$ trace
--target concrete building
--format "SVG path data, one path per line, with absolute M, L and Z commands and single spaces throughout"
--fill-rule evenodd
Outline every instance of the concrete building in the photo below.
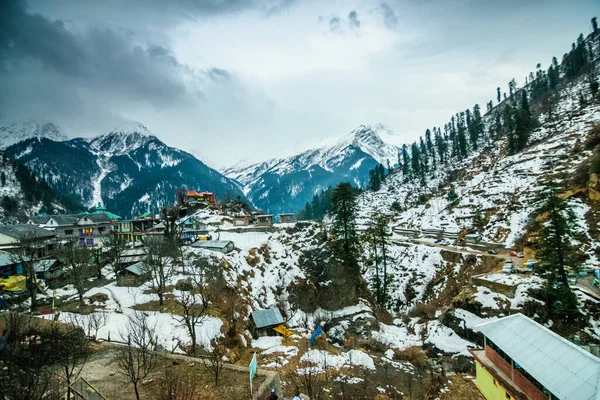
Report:
M 256 217 L 257 223 L 257 225 L 262 226 L 272 226 L 273 224 L 273 215 L 271 214 L 267 214 L 263 215 L 259 215 Z
M 600 400 L 600 359 L 527 317 L 518 313 L 483 324 L 476 327 L 484 336 L 484 349 L 471 351 L 476 361 L 477 386 L 487 400 L 507 399 L 528 400 Z

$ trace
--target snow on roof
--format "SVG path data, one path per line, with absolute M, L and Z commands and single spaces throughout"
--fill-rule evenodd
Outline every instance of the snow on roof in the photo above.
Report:
M 20 240 L 21 239 L 25 239 L 29 237 L 36 238 L 45 238 L 54 237 L 55 233 L 31 224 L 17 224 L 13 225 L 6 225 L 0 226 L 0 233 L 9 237 Z
M 1 251 L 0 252 L 0 267 L 6 266 L 9 265 L 18 264 L 19 262 L 18 257 L 17 257 L 12 254 Z
M 272 214 L 265 214 L 263 215 L 258 215 L 257 218 L 266 217 L 271 217 L 274 215 Z
M 228 240 L 216 240 L 212 241 L 198 241 L 192 244 L 192 247 L 203 248 L 217 248 L 222 249 L 228 246 L 230 243 L 233 244 L 233 242 Z
M 56 259 L 45 259 L 43 260 L 38 261 L 34 267 L 35 272 L 44 272 L 46 271 L 56 263 L 59 261 Z
M 140 276 L 144 274 L 147 269 L 146 264 L 142 262 L 138 262 L 125 268 L 126 270 L 135 275 Z
M 596 357 L 529 318 L 518 313 L 497 320 L 478 325 L 477 329 L 481 332 L 553 394 L 559 398 L 573 400 L 600 400 L 600 359 Z
M 270 308 L 272 309 L 261 310 L 257 310 L 252 313 L 251 316 L 257 328 L 261 328 L 269 326 L 278 325 L 284 323 L 284 320 L 278 308 Z

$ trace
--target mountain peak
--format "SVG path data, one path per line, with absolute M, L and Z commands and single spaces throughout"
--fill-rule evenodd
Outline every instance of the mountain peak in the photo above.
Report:
M 24 120 L 17 120 L 0 122 L 0 149 L 8 147 L 16 143 L 32 138 L 47 138 L 56 141 L 64 141 L 69 139 L 64 133 L 64 128 L 53 122 L 45 120 L 28 119 Z
M 114 155 L 123 154 L 133 151 L 140 147 L 144 146 L 151 141 L 157 139 L 144 125 L 138 122 L 129 122 L 113 129 L 106 134 L 95 137 L 90 140 L 90 144 L 92 148 L 100 152 Z

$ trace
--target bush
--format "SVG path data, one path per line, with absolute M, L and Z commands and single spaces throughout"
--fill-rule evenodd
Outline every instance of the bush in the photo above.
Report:
M 452 358 L 451 361 L 451 366 L 454 372 L 463 374 L 467 374 L 474 375 L 475 373 L 475 364 L 471 358 L 463 355 L 459 355 Z
M 416 369 L 422 370 L 426 369 L 429 365 L 428 359 L 426 354 L 421 348 L 416 346 L 412 346 L 399 351 L 395 351 L 394 356 L 395 359 L 408 362 L 412 364 Z
M 413 312 L 414 316 L 423 319 L 430 320 L 435 318 L 435 314 L 437 310 L 437 307 L 432 303 L 418 303 L 415 307 L 415 308 Z
M 395 212 L 399 212 L 398 213 L 403 211 L 402 207 L 398 201 L 394 201 L 391 205 L 390 209 Z

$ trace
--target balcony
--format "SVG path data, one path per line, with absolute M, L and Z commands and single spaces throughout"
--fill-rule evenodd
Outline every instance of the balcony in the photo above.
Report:
M 500 382 L 512 394 L 515 399 L 522 400 L 548 400 L 549 398 L 536 386 L 537 382 L 533 382 L 520 372 L 512 360 L 508 361 L 501 355 L 490 347 L 486 345 L 485 350 L 473 350 L 471 352 L 475 359 L 480 362 L 482 366 Z

